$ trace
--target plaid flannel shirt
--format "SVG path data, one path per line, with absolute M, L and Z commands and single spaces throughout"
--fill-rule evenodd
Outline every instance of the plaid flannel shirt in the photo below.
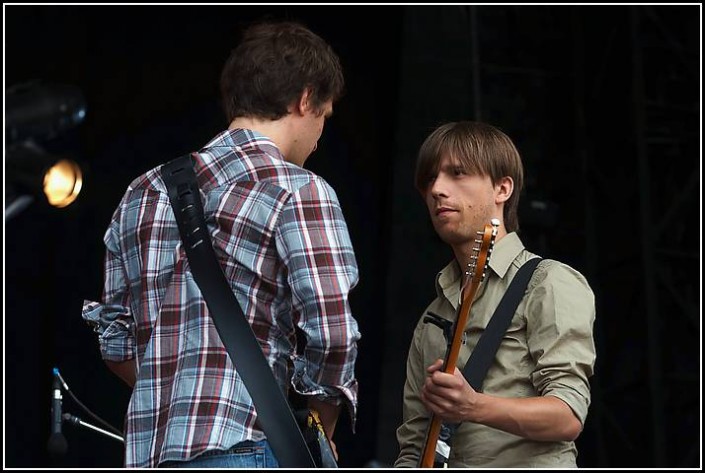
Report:
M 223 131 L 196 154 L 195 167 L 208 227 L 217 257 L 282 389 L 294 388 L 299 393 L 347 406 L 354 426 L 357 402 L 357 384 L 354 369 L 360 335 L 347 298 L 358 281 L 358 268 L 344 217 L 334 190 L 319 176 L 285 161 L 271 140 L 248 130 Z M 191 273 L 159 168 L 155 168 L 131 182 L 106 232 L 105 284 L 102 302 L 84 301 L 83 317 L 97 333 L 103 359 L 118 362 L 134 360 L 139 373 L 126 415 L 126 467 L 154 467 L 163 461 L 189 459 L 207 450 L 224 449 L 244 440 L 265 438 L 257 426 L 253 404 L 219 337 L 202 296 Z M 305 349 L 297 349 L 296 326 L 306 334 Z

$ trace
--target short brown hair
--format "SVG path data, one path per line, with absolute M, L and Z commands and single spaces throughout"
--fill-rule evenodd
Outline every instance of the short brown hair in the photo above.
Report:
M 512 178 L 514 183 L 513 192 L 504 207 L 504 223 L 508 232 L 519 230 L 518 211 L 519 198 L 523 185 L 523 166 L 520 155 L 512 141 L 507 135 L 497 128 L 488 124 L 477 122 L 464 121 L 462 122 L 450 122 L 439 127 L 428 136 L 420 148 L 416 165 L 415 186 L 420 192 L 425 194 L 431 178 L 437 175 L 442 157 L 447 155 L 461 166 L 467 173 L 490 177 L 493 183 L 498 183 L 501 178 L 508 176 Z
M 222 71 L 220 81 L 221 96 L 228 121 L 241 117 L 252 117 L 275 120 L 288 114 L 288 107 L 301 96 L 305 89 L 310 89 L 313 108 L 322 111 L 323 104 L 329 100 L 336 100 L 343 94 L 344 82 L 340 60 L 331 47 L 321 38 L 299 23 L 282 21 L 255 24 L 244 31 L 240 44 L 233 50 Z

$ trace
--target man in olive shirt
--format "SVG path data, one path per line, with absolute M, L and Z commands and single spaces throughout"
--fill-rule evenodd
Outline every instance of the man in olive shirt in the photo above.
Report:
M 574 441 L 582 431 L 590 402 L 589 378 L 592 374 L 596 357 L 593 335 L 595 312 L 594 295 L 584 277 L 568 265 L 552 260 L 543 260 L 536 269 L 484 380 L 481 393 L 476 391 L 467 383 L 461 372 L 513 277 L 524 262 L 537 256 L 525 249 L 518 235 L 518 203 L 523 183 L 523 168 L 519 154 L 511 140 L 496 127 L 476 122 L 447 123 L 434 131 L 420 147 L 414 183 L 425 199 L 435 231 L 452 249 L 455 258 L 436 277 L 437 297 L 426 310 L 451 321 L 455 320 L 465 276 L 460 271 L 472 261 L 474 241 L 491 219 L 498 218 L 500 223 L 484 281 L 477 290 L 465 330 L 466 342 L 461 348 L 454 375 L 441 370 L 447 344 L 440 327 L 419 320 L 409 350 L 404 391 L 403 422 L 396 432 L 400 450 L 395 467 L 417 467 L 426 441 L 427 430 L 432 414 L 449 423 L 460 423 L 450 442 L 449 467 L 576 467 L 577 450 Z

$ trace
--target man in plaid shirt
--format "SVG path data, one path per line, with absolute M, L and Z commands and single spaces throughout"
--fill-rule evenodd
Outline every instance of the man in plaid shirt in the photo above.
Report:
M 354 426 L 357 404 L 357 382 L 354 371 L 360 334 L 349 305 L 349 293 L 358 282 L 358 269 L 348 230 L 336 193 L 325 180 L 302 167 L 312 153 L 344 85 L 340 61 L 327 43 L 302 25 L 286 22 L 258 24 L 248 29 L 226 63 L 221 78 L 221 92 L 230 125 L 192 156 L 208 228 L 216 255 L 284 393 L 292 389 L 306 397 L 309 406 L 317 410 L 330 439 L 344 405 Z M 97 332 L 101 355 L 109 367 L 133 388 L 125 422 L 125 467 L 183 466 L 188 467 L 274 467 L 279 466 L 258 424 L 251 398 L 225 350 L 188 263 L 159 166 L 133 180 L 116 210 L 104 238 L 106 246 L 104 293 L 101 302 L 84 301 L 83 317 Z M 304 333 L 305 347 L 297 346 L 297 329 Z

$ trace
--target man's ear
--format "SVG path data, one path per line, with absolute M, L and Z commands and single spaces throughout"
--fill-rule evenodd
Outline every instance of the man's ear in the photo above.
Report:
M 294 108 L 294 112 L 302 116 L 307 112 L 313 111 L 311 99 L 311 89 L 306 88 L 296 102 Z
M 496 203 L 501 203 L 505 202 L 509 199 L 513 192 L 513 188 L 514 186 L 512 177 L 506 176 L 501 178 L 495 186 L 495 199 Z

